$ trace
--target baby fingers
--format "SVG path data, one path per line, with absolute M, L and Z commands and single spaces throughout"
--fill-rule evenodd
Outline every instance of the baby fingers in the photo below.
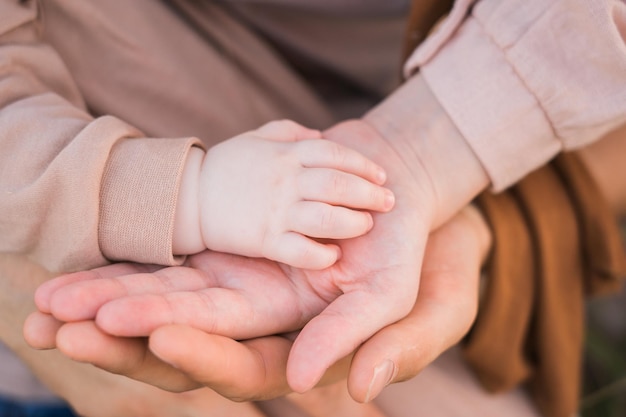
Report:
M 290 120 L 276 120 L 267 123 L 253 132 L 258 136 L 267 139 L 278 141 L 298 141 L 310 139 L 321 139 L 321 132 L 318 130 L 308 128 Z
M 323 203 L 310 201 L 304 201 L 295 204 L 289 211 L 287 219 L 287 226 L 290 230 L 313 238 L 344 239 L 356 237 L 367 233 L 373 226 L 373 220 L 371 214 L 353 210 L 342 207 L 338 207 Z
M 390 211 L 395 202 L 394 194 L 389 190 L 358 176 L 332 169 L 318 168 L 304 169 L 298 178 L 298 190 L 302 199 L 327 203 L 332 205 L 383 212 Z
M 293 232 L 288 232 L 280 235 L 269 242 L 266 251 L 271 254 L 273 260 L 287 264 L 297 268 L 318 270 L 326 268 L 335 263 L 340 256 L 340 250 L 338 246 L 331 244 L 323 244 L 315 241 L 301 234 Z
M 383 168 L 376 164 L 360 153 L 354 150 L 328 140 L 309 140 L 298 143 L 298 153 L 301 162 L 304 167 L 315 168 L 330 168 L 353 174 L 363 178 L 376 184 L 382 185 L 386 180 L 386 174 Z

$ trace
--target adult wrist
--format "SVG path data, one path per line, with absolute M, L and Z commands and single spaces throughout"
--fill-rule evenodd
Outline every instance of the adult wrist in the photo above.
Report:
M 437 227 L 450 218 L 460 209 L 466 205 L 482 190 L 489 184 L 489 178 L 479 159 L 419 74 L 409 80 L 380 104 L 365 115 L 363 119 L 380 133 L 412 172 L 414 181 L 430 188 L 436 202 L 434 210 L 432 228 Z

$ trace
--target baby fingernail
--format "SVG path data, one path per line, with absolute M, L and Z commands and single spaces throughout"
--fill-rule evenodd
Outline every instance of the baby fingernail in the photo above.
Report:
M 365 399 L 365 402 L 369 402 L 379 395 L 380 393 L 392 380 L 396 371 L 394 363 L 390 360 L 386 360 L 374 368 L 374 374 L 370 383 L 368 389 Z
M 386 172 L 382 169 L 378 169 L 378 171 L 376 175 L 376 179 L 379 184 L 384 184 L 384 183 L 386 180 Z
M 384 206 L 386 210 L 389 210 L 394 206 L 395 202 L 395 196 L 390 190 L 386 190 L 385 193 Z

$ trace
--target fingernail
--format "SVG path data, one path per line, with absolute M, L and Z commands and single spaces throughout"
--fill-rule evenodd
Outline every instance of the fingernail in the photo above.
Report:
M 395 196 L 390 190 L 386 190 L 385 192 L 385 196 L 384 205 L 386 210 L 390 210 L 394 206 L 395 202 Z
M 376 178 L 379 184 L 384 184 L 386 180 L 386 173 L 383 169 L 379 169 L 376 175 Z
M 374 374 L 370 383 L 368 389 L 365 399 L 365 402 L 369 402 L 379 395 L 382 390 L 388 385 L 390 384 L 393 378 L 396 371 L 395 364 L 390 360 L 386 360 L 374 368 Z

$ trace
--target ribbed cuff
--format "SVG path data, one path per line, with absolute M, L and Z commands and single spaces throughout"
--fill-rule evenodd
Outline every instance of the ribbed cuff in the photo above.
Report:
M 120 260 L 167 265 L 181 264 L 185 259 L 181 256 L 174 256 L 172 252 L 172 243 L 176 203 L 181 176 L 189 149 L 195 145 L 201 145 L 197 138 L 175 139 L 125 139 L 117 143 L 111 152 L 103 178 L 100 196 L 99 243 L 102 253 L 110 260 Z

